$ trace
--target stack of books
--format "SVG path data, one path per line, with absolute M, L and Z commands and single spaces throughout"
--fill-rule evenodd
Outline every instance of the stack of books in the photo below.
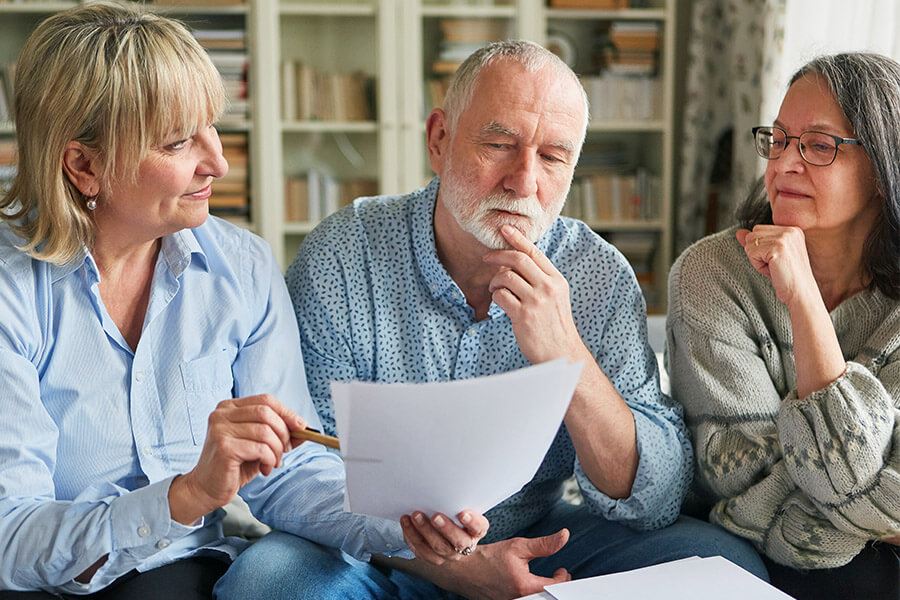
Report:
M 14 97 L 13 90 L 15 67 L 14 63 L 6 66 L 0 65 L 0 125 L 9 124 L 14 120 Z
M 591 119 L 603 121 L 618 120 L 650 120 L 660 118 L 663 84 L 658 74 L 661 30 L 659 22 L 631 21 L 614 21 L 599 39 L 602 40 L 597 58 L 599 73 L 581 77 L 591 105 Z
M 604 57 L 607 70 L 611 73 L 623 75 L 652 76 L 656 74 L 658 67 L 658 56 L 660 44 L 660 23 L 651 21 L 615 21 L 610 25 L 608 36 L 610 44 L 604 49 Z
M 375 78 L 363 72 L 339 73 L 319 70 L 303 62 L 289 60 L 282 63 L 282 113 L 284 121 L 369 121 L 375 119 Z
M 248 73 L 249 63 L 246 45 L 246 33 L 244 29 L 196 29 L 192 32 L 198 41 L 207 51 L 211 60 L 221 75 L 225 87 L 227 103 L 225 113 L 222 118 L 223 122 L 242 124 L 250 118 L 250 109 L 248 89 Z
M 209 200 L 210 212 L 243 225 L 249 221 L 250 215 L 250 202 L 248 180 L 248 152 L 247 135 L 243 133 L 220 134 L 223 148 L 223 154 L 229 165 L 229 170 L 227 175 L 213 183 L 213 193 Z
M 17 148 L 15 140 L 9 139 L 0 139 L 0 197 L 4 196 L 9 190 L 16 175 L 17 170 L 16 163 L 16 154 Z
M 432 76 L 425 82 L 431 107 L 439 107 L 443 105 L 443 100 L 452 77 L 462 62 L 474 52 L 491 42 L 508 38 L 508 23 L 502 19 L 441 19 L 438 24 L 443 38 L 437 55 L 431 66 Z
M 378 191 L 378 180 L 365 178 L 339 180 L 318 170 L 313 169 L 304 174 L 287 177 L 285 183 L 285 194 L 284 217 L 286 222 L 315 223 L 342 207 L 351 203 L 356 198 L 376 195 Z

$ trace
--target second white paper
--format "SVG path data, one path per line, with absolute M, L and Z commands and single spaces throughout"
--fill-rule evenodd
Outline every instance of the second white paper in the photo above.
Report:
M 417 384 L 388 384 L 353 382 L 333 382 L 331 386 L 337 427 L 347 472 L 346 507 L 354 512 L 397 520 L 417 509 L 428 513 L 441 512 L 452 517 L 465 508 L 483 513 L 522 488 L 536 473 L 558 431 L 583 367 L 561 359 L 503 374 L 460 381 Z

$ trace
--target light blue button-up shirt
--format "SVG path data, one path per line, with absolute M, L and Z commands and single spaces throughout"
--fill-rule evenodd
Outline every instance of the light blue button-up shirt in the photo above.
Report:
M 203 226 L 164 237 L 155 270 L 141 339 L 135 351 L 130 349 L 100 299 L 98 267 L 89 254 L 63 267 L 32 259 L 14 247 L 21 243 L 4 224 L 0 230 L 0 425 L 0 589 L 41 589 L 80 594 L 96 591 L 132 569 L 145 571 L 203 551 L 233 558 L 247 543 L 222 535 L 221 510 L 206 516 L 198 526 L 186 527 L 171 519 L 166 495 L 173 477 L 194 468 L 205 439 L 208 415 L 222 399 L 271 392 L 315 427 L 319 422 L 308 395 L 295 320 L 282 276 L 267 246 L 256 236 L 212 217 Z M 240 492 L 258 518 L 270 525 L 333 546 L 363 559 L 371 552 L 391 554 L 405 548 L 398 524 L 342 512 L 344 472 L 340 459 L 317 444 L 306 443 L 285 456 L 283 467 L 246 485 Z M 87 585 L 72 580 L 105 554 L 109 559 Z
M 288 287 L 295 305 L 310 390 L 327 432 L 335 433 L 329 385 L 332 380 L 358 380 L 384 382 L 417 382 L 457 380 L 505 372 L 529 365 L 517 345 L 509 319 L 498 305 L 491 303 L 487 319 L 477 321 L 463 294 L 442 265 L 434 241 L 433 218 L 439 180 L 434 179 L 428 187 L 407 196 L 361 199 L 325 221 L 310 234 L 288 273 Z M 675 520 L 691 474 L 691 450 L 680 407 L 660 392 L 656 359 L 647 342 L 644 300 L 631 268 L 621 254 L 581 222 L 560 217 L 537 244 L 569 282 L 573 315 L 583 340 L 632 411 L 636 424 L 639 465 L 631 496 L 614 500 L 598 490 L 583 472 L 567 430 L 563 424 L 534 479 L 520 491 L 487 513 L 491 526 L 487 541 L 510 537 L 542 518 L 560 498 L 562 481 L 575 474 L 588 507 L 597 514 L 639 528 L 658 528 Z

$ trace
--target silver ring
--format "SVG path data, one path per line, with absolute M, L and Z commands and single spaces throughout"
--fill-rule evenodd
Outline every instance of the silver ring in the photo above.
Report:
M 463 556 L 469 556 L 473 553 L 475 549 L 475 545 L 470 545 L 472 546 L 468 546 L 461 549 L 457 549 L 458 554 L 459 554 Z

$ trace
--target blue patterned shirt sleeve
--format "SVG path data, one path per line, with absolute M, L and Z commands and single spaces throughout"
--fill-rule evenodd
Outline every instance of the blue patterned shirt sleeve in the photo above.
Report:
M 325 220 L 308 237 L 286 276 L 297 317 L 310 391 L 326 431 L 335 434 L 329 382 L 339 380 L 390 382 L 450 381 L 504 372 L 529 365 L 519 350 L 508 318 L 497 305 L 490 306 L 487 319 L 477 322 L 461 291 L 438 260 L 433 237 L 433 211 L 439 182 L 436 178 L 428 187 L 407 196 L 364 198 Z M 562 482 L 575 473 L 591 511 L 637 528 L 659 528 L 675 520 L 691 474 L 690 446 L 679 408 L 660 392 L 656 362 L 646 339 L 645 305 L 631 268 L 620 253 L 580 222 L 559 218 L 537 244 L 570 282 L 573 315 L 583 339 L 631 409 L 635 419 L 640 460 L 632 496 L 616 501 L 598 491 L 583 474 L 566 427 L 562 426 L 534 479 L 521 490 L 486 513 L 492 523 L 487 542 L 510 537 L 541 518 L 559 498 Z

